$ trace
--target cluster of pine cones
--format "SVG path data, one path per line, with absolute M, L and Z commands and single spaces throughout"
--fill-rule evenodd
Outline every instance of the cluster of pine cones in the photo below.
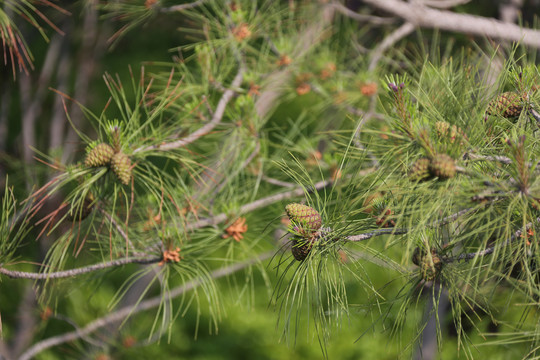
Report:
M 113 147 L 105 143 L 100 143 L 91 149 L 91 150 L 87 155 L 85 161 L 85 166 L 93 167 L 110 166 L 112 170 L 116 175 L 119 181 L 124 185 L 128 185 L 132 176 L 131 162 L 130 158 L 120 150 L 115 151 Z

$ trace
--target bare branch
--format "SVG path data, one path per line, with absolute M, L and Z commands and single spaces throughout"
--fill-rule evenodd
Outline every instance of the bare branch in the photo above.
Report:
M 133 153 L 151 150 L 166 151 L 179 148 L 187 145 L 193 142 L 202 136 L 207 134 L 217 125 L 221 122 L 227 105 L 235 93 L 237 88 L 241 85 L 243 79 L 244 67 L 242 63 L 239 67 L 238 71 L 229 88 L 223 94 L 217 105 L 216 109 L 210 122 L 209 122 L 202 127 L 191 134 L 181 139 L 172 142 L 153 145 L 139 148 L 134 150 Z
M 193 280 L 173 289 L 165 295 L 159 295 L 141 302 L 135 306 L 127 306 L 105 316 L 95 320 L 83 328 L 67 333 L 40 341 L 32 346 L 24 353 L 20 356 L 19 360 L 28 360 L 46 349 L 68 342 L 76 340 L 89 334 L 104 326 L 121 320 L 127 317 L 158 306 L 163 303 L 175 298 L 203 284 L 207 280 L 200 278 Z M 230 275 L 254 264 L 265 260 L 273 256 L 274 251 L 269 251 L 255 258 L 228 266 L 214 271 L 210 275 L 211 279 L 216 279 Z
M 471 153 L 468 153 L 464 155 L 464 159 L 477 160 L 494 161 L 499 162 L 505 164 L 512 164 L 513 162 L 511 158 L 503 156 L 498 155 L 494 155 L 488 156 Z M 540 165 L 540 161 L 539 161 L 535 163 L 527 163 L 528 168 L 529 167 L 536 166 Z
M 9 270 L 0 265 L 0 274 L 3 274 L 11 278 L 16 278 L 40 280 L 54 279 L 72 277 L 108 268 L 126 265 L 131 263 L 144 264 L 153 264 L 161 261 L 163 257 L 148 257 L 144 258 L 124 258 L 107 262 L 91 265 L 79 268 L 56 272 L 48 273 L 37 273 Z
M 369 15 L 361 14 L 351 10 L 345 6 L 336 2 L 334 2 L 329 4 L 329 5 L 342 14 L 352 19 L 362 22 L 368 22 L 374 25 L 383 25 L 392 24 L 396 22 L 396 18 L 386 18 Z
M 371 232 L 363 234 L 355 235 L 351 236 L 347 236 L 344 240 L 352 242 L 358 242 L 366 240 L 376 236 L 385 235 L 400 235 L 408 233 L 410 231 L 407 229 L 400 229 L 391 228 L 387 229 L 381 229 Z
M 382 56 L 384 52 L 394 45 L 396 43 L 414 31 L 415 27 L 412 23 L 406 22 L 387 36 L 384 39 L 371 53 L 369 66 L 368 67 L 368 71 L 373 71 L 376 67 Z
M 454 13 L 450 11 L 446 11 L 433 9 L 417 4 L 394 0 L 364 0 L 364 2 L 372 6 L 402 18 L 416 26 L 445 30 L 497 39 L 514 41 L 537 48 L 540 47 L 540 31 L 526 28 L 520 28 L 518 25 L 507 23 L 494 19 L 471 15 Z
M 426 6 L 432 7 L 435 8 L 442 8 L 446 9 L 465 4 L 469 3 L 472 0 L 417 0 L 417 1 Z

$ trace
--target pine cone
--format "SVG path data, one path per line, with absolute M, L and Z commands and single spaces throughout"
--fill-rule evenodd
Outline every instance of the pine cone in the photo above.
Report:
M 93 209 L 93 205 L 94 199 L 93 197 L 90 193 L 84 200 L 81 208 L 77 207 L 72 207 L 68 213 L 67 216 L 67 220 L 70 221 L 79 221 L 83 220 L 88 217 L 91 213 Z
M 322 225 L 322 219 L 320 214 L 314 209 L 308 206 L 296 203 L 292 203 L 287 205 L 285 209 L 287 214 L 293 225 L 299 227 L 298 232 L 304 236 L 311 237 Z
M 431 281 L 435 279 L 440 273 L 443 264 L 436 250 L 431 248 L 431 254 L 429 257 L 425 249 L 421 249 L 417 247 L 414 251 L 413 255 L 412 260 L 415 265 L 419 266 L 420 274 L 423 280 L 427 281 Z
M 432 175 L 437 177 L 441 179 L 446 179 L 451 178 L 455 176 L 456 170 L 455 161 L 449 156 L 445 154 L 438 154 L 430 161 L 429 168 Z
M 437 121 L 435 124 L 435 128 L 439 136 L 443 137 L 447 135 L 449 128 L 450 130 L 450 125 L 448 122 L 444 121 Z
M 313 246 L 313 241 L 308 239 L 296 237 L 294 239 L 293 237 L 291 251 L 294 257 L 297 261 L 302 261 L 307 258 Z
M 514 92 L 504 92 L 496 97 L 495 99 L 491 100 L 486 111 L 490 115 L 500 115 L 506 118 L 513 118 L 518 117 L 523 109 L 522 102 L 522 97 L 518 94 Z
M 114 150 L 109 144 L 102 143 L 95 146 L 87 155 L 85 161 L 85 165 L 91 167 L 97 167 L 104 166 L 109 164 L 114 154 Z
M 117 176 L 120 182 L 125 185 L 128 185 L 131 178 L 131 161 L 129 157 L 121 152 L 117 152 L 119 153 L 114 154 L 111 160 L 111 165 L 112 169 Z
M 429 178 L 430 174 L 429 169 L 430 164 L 430 160 L 426 158 L 421 158 L 417 160 L 414 163 L 411 167 L 409 171 L 409 179 L 412 181 L 421 181 L 426 179 Z

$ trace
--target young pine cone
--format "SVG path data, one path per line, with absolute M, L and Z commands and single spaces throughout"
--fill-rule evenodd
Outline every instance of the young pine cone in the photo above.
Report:
M 413 164 L 409 170 L 409 179 L 412 181 L 421 181 L 426 179 L 430 177 L 430 173 L 429 169 L 430 165 L 430 160 L 426 158 L 421 158 L 417 160 L 413 163 Z
M 105 166 L 109 164 L 114 154 L 114 150 L 109 144 L 101 143 L 94 147 L 87 155 L 85 159 L 85 165 L 91 167 L 96 167 Z
M 429 165 L 431 174 L 441 179 L 446 179 L 454 177 L 456 172 L 456 168 L 454 159 L 449 156 L 445 154 L 437 154 L 431 160 Z
M 311 237 L 315 232 L 319 230 L 322 225 L 322 219 L 320 214 L 314 209 L 306 205 L 295 203 L 291 203 L 286 206 L 285 210 L 291 222 L 293 227 L 296 227 L 297 232 L 303 236 L 307 237 Z
M 440 273 L 443 264 L 436 250 L 431 248 L 431 252 L 430 257 L 425 249 L 421 249 L 417 247 L 414 251 L 412 259 L 413 263 L 419 267 L 420 274 L 423 280 L 427 281 L 431 281 L 435 279 Z
M 293 237 L 291 251 L 294 257 L 297 261 L 302 261 L 307 258 L 313 246 L 313 241 L 309 239 L 297 237 Z
M 522 102 L 522 97 L 518 94 L 514 92 L 504 92 L 496 97 L 495 99 L 491 100 L 486 111 L 488 115 L 500 115 L 506 118 L 514 118 L 519 117 L 523 109 Z
M 129 184 L 131 177 L 131 161 L 129 157 L 121 152 L 117 152 L 119 153 L 114 154 L 111 160 L 111 166 L 113 171 L 116 175 L 121 183 L 125 185 Z

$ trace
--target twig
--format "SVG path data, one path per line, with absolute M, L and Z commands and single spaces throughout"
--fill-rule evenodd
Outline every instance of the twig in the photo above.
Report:
M 514 242 L 515 240 L 520 238 L 523 231 L 522 229 L 518 229 L 511 237 L 500 244 L 497 244 L 493 246 L 485 248 L 485 249 L 477 252 L 465 253 L 455 257 L 444 258 L 443 261 L 449 263 L 456 261 L 466 261 L 474 259 L 474 258 L 492 254 L 497 248 L 502 248 L 507 246 Z M 525 225 L 525 231 L 527 231 L 533 226 L 532 222 Z M 536 218 L 536 222 L 540 222 L 540 217 Z
M 357 242 L 366 240 L 376 236 L 385 235 L 402 235 L 412 231 L 412 229 L 400 228 L 402 229 L 391 228 L 386 229 L 378 229 L 374 231 L 368 233 L 356 235 L 348 236 L 343 239 L 346 241 Z M 456 220 L 460 217 L 474 210 L 474 208 L 468 208 L 450 215 L 440 220 L 435 221 L 432 223 L 427 225 L 427 227 L 439 227 L 447 224 Z
M 394 15 L 398 16 L 413 24 L 413 25 L 428 28 L 438 28 L 438 29 L 498 39 L 514 41 L 537 48 L 540 47 L 540 31 L 526 28 L 521 28 L 517 25 L 503 22 L 495 19 L 482 17 L 473 15 L 459 14 L 449 11 L 438 10 L 430 8 L 418 4 L 394 0 L 364 0 L 365 3 Z
M 143 264 L 150 264 L 160 262 L 163 257 L 149 257 L 143 258 L 137 257 L 139 258 L 124 258 L 107 262 L 95 264 L 79 268 L 56 272 L 48 273 L 38 273 L 9 270 L 5 268 L 0 263 L 0 274 L 3 274 L 11 278 L 16 278 L 40 280 L 55 279 L 72 277 L 107 268 L 121 266 L 132 263 Z
M 503 156 L 496 155 L 492 156 L 488 156 L 480 155 L 472 153 L 468 153 L 464 155 L 464 158 L 474 160 L 478 160 L 495 161 L 500 162 L 506 164 L 510 164 L 513 162 L 510 158 Z
M 152 145 L 135 149 L 133 153 L 152 150 L 165 151 L 179 148 L 187 145 L 193 142 L 202 136 L 208 133 L 217 125 L 221 122 L 227 105 L 235 93 L 237 88 L 241 85 L 243 79 L 244 65 L 240 64 L 238 71 L 229 88 L 223 94 L 217 105 L 216 109 L 210 122 L 209 122 L 191 134 L 181 139 L 171 142 Z
M 371 53 L 368 71 L 373 71 L 376 67 L 382 56 L 384 52 L 390 48 L 396 43 L 400 40 L 407 36 L 414 31 L 415 27 L 412 23 L 406 22 L 387 36 L 384 39 Z
M 446 9 L 465 4 L 469 3 L 472 0 L 419 0 L 423 5 L 435 8 L 444 8 Z
M 380 229 L 369 233 L 361 234 L 357 235 L 347 236 L 344 240 L 352 242 L 358 242 L 366 240 L 376 236 L 385 235 L 400 235 L 408 233 L 410 231 L 407 229 L 400 229 L 390 228 L 388 229 Z
M 387 18 L 370 15 L 361 14 L 356 12 L 337 2 L 335 2 L 328 4 L 342 14 L 352 19 L 362 22 L 368 22 L 374 25 L 384 25 L 391 24 L 396 22 L 396 18 Z
M 466 214 L 475 210 L 475 208 L 468 208 L 457 212 L 444 218 L 429 225 L 429 227 L 436 227 L 448 224 L 456 220 L 460 217 Z
M 498 155 L 488 156 L 471 153 L 468 153 L 463 156 L 465 160 L 466 159 L 475 160 L 496 161 L 505 164 L 512 164 L 513 162 L 511 158 L 503 156 Z M 540 161 L 539 161 L 535 163 L 527 163 L 526 165 L 529 167 L 536 166 L 540 165 Z
M 67 333 L 49 338 L 36 343 L 20 356 L 19 360 L 28 360 L 46 349 L 81 338 L 93 332 L 102 327 L 143 311 L 156 307 L 163 303 L 175 298 L 197 287 L 205 282 L 205 279 L 198 278 L 173 289 L 164 296 L 160 295 L 141 302 L 135 306 L 127 306 L 105 316 L 94 320 L 83 328 Z M 227 276 L 252 265 L 258 262 L 264 261 L 274 255 L 274 251 L 269 251 L 253 259 L 238 263 L 213 271 L 210 275 L 211 279 L 216 279 Z

